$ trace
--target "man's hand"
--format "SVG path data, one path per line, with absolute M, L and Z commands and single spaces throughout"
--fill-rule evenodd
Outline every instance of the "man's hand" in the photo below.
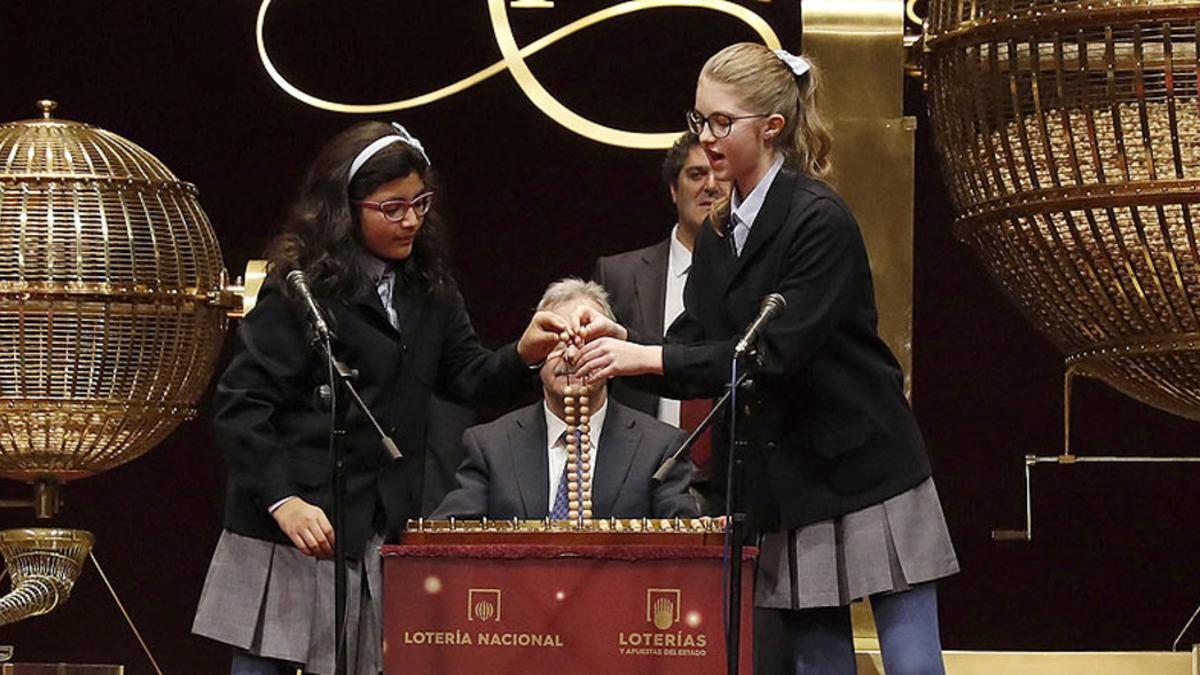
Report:
M 652 374 L 661 375 L 663 371 L 662 358 L 662 348 L 658 346 L 640 345 L 608 337 L 601 337 L 588 342 L 580 349 L 577 364 L 576 375 L 596 381 L 601 381 L 613 377 L 632 375 Z
M 562 343 L 570 341 L 571 335 L 568 329 L 568 324 L 559 315 L 546 311 L 539 311 L 534 314 L 516 346 L 521 359 L 527 364 L 531 366 L 544 362 L 552 351 Z
M 292 497 L 275 509 L 272 514 L 280 528 L 300 551 L 309 556 L 332 556 L 335 533 L 323 510 L 306 502 L 298 497 Z

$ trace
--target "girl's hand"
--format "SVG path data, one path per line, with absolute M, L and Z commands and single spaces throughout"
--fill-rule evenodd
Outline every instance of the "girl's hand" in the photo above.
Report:
M 628 340 L 628 332 L 624 327 L 610 319 L 600 312 L 591 307 L 582 304 L 572 314 L 569 320 L 569 332 L 576 337 L 575 344 L 580 347 L 589 342 L 606 336 L 622 340 Z
M 528 365 L 533 366 L 544 362 L 547 358 L 561 343 L 569 342 L 571 337 L 568 331 L 568 324 L 563 318 L 551 312 L 545 311 L 539 311 L 534 314 L 516 346 L 522 360 Z
M 275 509 L 272 514 L 280 528 L 301 552 L 309 556 L 332 556 L 335 533 L 323 510 L 306 502 L 298 497 L 292 497 Z
M 601 337 L 587 342 L 580 350 L 577 362 L 576 375 L 598 381 L 618 376 L 649 374 L 662 374 L 662 347 L 656 346 L 640 345 L 608 337 Z

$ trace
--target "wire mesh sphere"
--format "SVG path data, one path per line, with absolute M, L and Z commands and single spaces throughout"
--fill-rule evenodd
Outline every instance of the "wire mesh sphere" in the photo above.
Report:
M 42 101 L 43 118 L 0 124 L 0 476 L 13 479 L 62 481 L 94 474 L 139 456 L 161 441 L 179 422 L 192 416 L 215 366 L 226 325 L 223 259 L 213 230 L 198 202 L 195 186 L 178 180 L 158 159 L 125 138 L 90 125 L 52 118 L 53 102 Z
M 1197 3 L 1105 0 L 1087 3 L 1043 0 L 931 0 L 926 38 L 929 105 L 938 149 L 957 212 L 956 235 L 973 247 L 989 271 L 1031 321 L 1066 354 L 1068 365 L 1148 404 L 1193 419 L 1200 419 L 1200 282 L 1195 222 L 1200 216 L 1200 104 L 1197 88 L 1200 7 Z

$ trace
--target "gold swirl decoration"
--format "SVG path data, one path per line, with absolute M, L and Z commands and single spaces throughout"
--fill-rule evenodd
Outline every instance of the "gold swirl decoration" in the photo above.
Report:
M 635 149 L 667 149 L 682 132 L 648 133 L 617 129 L 591 120 L 565 106 L 544 87 L 526 63 L 526 59 L 561 40 L 611 19 L 648 10 L 688 8 L 715 11 L 742 21 L 759 35 L 768 47 L 777 48 L 781 46 L 780 40 L 766 20 L 749 9 L 727 0 L 629 0 L 586 15 L 522 47 L 518 46 L 504 0 L 488 0 L 488 9 L 495 37 L 502 56 L 501 60 L 473 74 L 440 88 L 413 97 L 387 102 L 367 104 L 351 104 L 324 99 L 301 90 L 286 79 L 275 66 L 266 49 L 264 36 L 267 14 L 273 0 L 262 0 L 256 20 L 256 42 L 261 62 L 271 79 L 289 95 L 312 107 L 335 112 L 354 114 L 376 114 L 420 107 L 464 91 L 506 70 L 511 73 L 523 93 L 539 110 L 557 123 L 577 134 L 600 143 Z

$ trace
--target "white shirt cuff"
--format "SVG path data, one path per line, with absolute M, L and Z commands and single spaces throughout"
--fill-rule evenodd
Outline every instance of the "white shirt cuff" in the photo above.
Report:
M 281 506 L 285 503 L 292 499 L 296 498 L 295 495 L 291 495 L 280 500 L 272 504 L 268 509 L 268 513 L 272 514 Z

